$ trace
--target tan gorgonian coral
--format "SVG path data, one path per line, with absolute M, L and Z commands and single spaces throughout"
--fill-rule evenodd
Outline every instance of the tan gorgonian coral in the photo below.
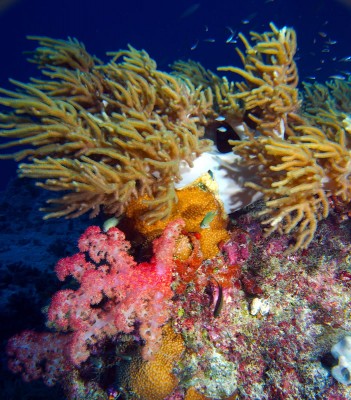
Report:
M 244 78 L 246 82 L 240 82 L 236 84 L 239 91 L 231 96 L 235 102 L 242 100 L 244 114 L 249 125 L 253 125 L 264 136 L 283 136 L 288 127 L 288 120 L 299 108 L 298 92 L 296 88 L 298 81 L 298 73 L 294 58 L 296 50 L 296 34 L 293 29 L 284 27 L 281 31 L 271 22 L 271 31 L 261 34 L 250 32 L 252 45 L 243 34 L 238 34 L 245 47 L 245 55 L 237 48 L 240 57 L 244 65 L 244 69 L 230 66 L 218 68 L 222 71 L 229 71 L 237 74 Z
M 0 115 L 1 138 L 14 139 L 1 145 L 2 150 L 16 145 L 26 147 L 10 155 L 2 155 L 1 158 L 27 159 L 19 167 L 19 176 L 39 179 L 38 185 L 52 191 L 66 191 L 62 197 L 50 200 L 46 218 L 64 216 L 73 218 L 90 211 L 92 216 L 97 215 L 102 207 L 106 214 L 120 215 L 132 198 L 147 195 L 150 208 L 145 217 L 153 221 L 167 216 L 176 200 L 174 182 L 180 179 L 179 164 L 182 159 L 191 165 L 192 160 L 208 148 L 211 142 L 202 138 L 207 119 L 212 113 L 213 98 L 211 90 L 195 86 L 188 80 L 157 70 L 156 64 L 145 51 L 138 51 L 130 46 L 128 50 L 110 54 L 113 58 L 106 64 L 89 55 L 82 44 L 75 40 L 56 40 L 43 37 L 31 37 L 39 42 L 39 46 L 32 55 L 31 61 L 37 64 L 43 74 L 42 79 L 33 79 L 28 84 L 12 81 L 18 91 L 1 90 L 0 104 L 8 108 L 9 112 Z
M 207 70 L 200 63 L 179 61 L 173 64 L 171 74 L 160 71 L 145 51 L 138 51 L 131 47 L 127 50 L 108 54 L 113 58 L 106 64 L 88 54 L 83 45 L 71 38 L 67 41 L 32 37 L 40 43 L 29 60 L 37 64 L 43 75 L 42 79 L 34 79 L 28 84 L 13 81 L 18 91 L 1 90 L 0 104 L 8 108 L 7 112 L 0 115 L 0 136 L 11 140 L 0 147 L 4 149 L 22 145 L 24 149 L 2 157 L 28 161 L 19 166 L 19 175 L 39 180 L 38 185 L 53 191 L 64 191 L 63 197 L 50 200 L 47 217 L 75 217 L 89 211 L 93 217 L 102 209 L 107 214 L 122 214 L 133 199 L 143 199 L 146 210 L 142 217 L 148 223 L 167 218 L 177 199 L 173 184 L 180 179 L 179 165 L 183 159 L 191 165 L 194 159 L 209 148 L 210 141 L 203 138 L 207 127 L 209 137 L 217 138 L 220 122 L 230 127 L 243 138 L 239 141 L 231 141 L 235 153 L 241 156 L 242 164 L 254 166 L 258 173 L 258 179 L 245 185 L 263 193 L 266 207 L 260 214 L 268 234 L 275 231 L 296 236 L 290 251 L 307 247 L 313 238 L 318 221 L 329 215 L 328 196 L 338 196 L 343 203 L 351 201 L 351 116 L 351 80 L 328 82 L 324 85 L 305 85 L 300 100 L 297 87 L 298 75 L 294 57 L 297 48 L 295 31 L 291 28 L 278 29 L 273 23 L 270 31 L 262 34 L 251 32 L 251 42 L 243 34 L 239 35 L 245 47 L 245 54 L 237 49 L 245 68 L 223 67 L 219 70 L 233 72 L 245 80 L 234 83 Z
M 213 108 L 216 113 L 215 116 L 219 116 L 223 117 L 229 126 L 235 126 L 243 122 L 244 110 L 240 106 L 238 101 L 235 96 L 236 88 L 234 82 L 230 82 L 226 77 L 220 77 L 210 70 L 206 70 L 200 63 L 190 60 L 186 61 L 179 60 L 171 65 L 174 74 L 192 82 L 194 86 L 200 86 L 210 88 L 213 94 Z M 215 127 L 220 125 L 214 122 Z
M 313 84 L 304 82 L 303 99 L 303 111 L 304 115 L 311 124 L 318 126 L 326 133 L 328 137 L 332 139 L 341 135 L 344 130 L 348 133 L 345 140 L 350 144 L 351 126 L 351 77 L 343 81 L 337 79 L 325 82 L 327 84 L 313 83 Z
M 245 185 L 263 193 L 266 207 L 259 215 L 263 218 L 263 224 L 267 226 L 266 233 L 270 234 L 275 231 L 286 234 L 295 233 L 296 242 L 289 248 L 290 252 L 302 248 L 306 248 L 313 238 L 319 220 L 326 218 L 329 212 L 328 196 L 332 195 L 339 196 L 343 202 L 348 202 L 351 198 L 351 153 L 345 145 L 344 134 L 341 135 L 338 142 L 329 140 L 322 130 L 315 127 L 302 125 L 294 127 L 295 135 L 290 137 L 289 141 L 279 138 L 253 137 L 236 145 L 235 150 L 249 165 L 259 165 L 258 173 L 260 184 L 249 182 Z
M 246 69 L 227 67 L 220 69 L 235 72 L 244 78 L 246 82 L 237 84 L 240 92 L 232 96 L 236 99 L 242 99 L 244 108 L 248 115 L 244 120 L 245 134 L 243 140 L 230 142 L 234 147 L 234 152 L 241 156 L 242 163 L 257 167 L 257 178 L 255 182 L 246 182 L 247 186 L 263 193 L 266 208 L 260 212 L 267 234 L 274 232 L 295 235 L 295 243 L 290 246 L 289 251 L 307 247 L 313 238 L 319 220 L 327 217 L 329 212 L 328 196 L 332 195 L 340 197 L 343 202 L 351 201 L 351 158 L 345 133 L 345 114 L 335 104 L 345 104 L 348 90 L 342 84 L 329 84 L 329 91 L 338 89 L 338 95 L 329 93 L 324 87 L 305 86 L 305 97 L 309 99 L 308 105 L 300 109 L 297 87 L 298 77 L 296 65 L 293 59 L 296 49 L 296 36 L 294 30 L 287 28 L 279 30 L 271 23 L 271 32 L 260 34 L 252 32 L 251 38 L 255 45 L 250 44 L 244 36 L 240 36 L 246 47 L 246 56 L 239 51 Z
M 244 142 L 234 150 L 243 157 L 249 159 L 256 155 L 253 162 L 262 166 L 260 172 L 260 184 L 248 182 L 247 186 L 262 192 L 266 201 L 266 208 L 258 214 L 263 217 L 263 224 L 267 226 L 266 233 L 270 234 L 275 231 L 282 233 L 289 234 L 296 229 L 296 242 L 290 251 L 306 247 L 312 239 L 317 226 L 317 221 L 328 216 L 328 200 L 322 187 L 323 171 L 314 158 L 311 151 L 305 146 L 298 146 L 278 138 L 259 137 L 260 139 Z

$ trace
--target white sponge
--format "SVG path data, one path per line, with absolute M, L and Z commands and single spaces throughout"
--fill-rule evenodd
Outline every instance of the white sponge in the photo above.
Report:
M 343 384 L 347 385 L 351 384 L 351 336 L 346 336 L 331 348 L 331 352 L 334 357 L 338 360 L 338 365 L 334 366 L 331 371 L 333 377 L 339 382 Z

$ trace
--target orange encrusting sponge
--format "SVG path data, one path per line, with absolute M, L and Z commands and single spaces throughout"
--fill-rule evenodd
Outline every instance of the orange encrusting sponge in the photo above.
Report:
M 167 224 L 172 220 L 182 218 L 185 222 L 185 231 L 192 233 L 199 233 L 201 249 L 204 259 L 213 258 L 219 252 L 218 244 L 229 239 L 229 235 L 226 229 L 228 221 L 227 216 L 224 211 L 223 206 L 216 193 L 216 184 L 208 173 L 199 178 L 190 185 L 176 191 L 178 200 L 173 207 L 169 217 L 151 224 L 148 224 L 142 217 L 147 210 L 147 206 L 144 201 L 148 198 L 143 197 L 136 199 L 129 204 L 126 211 L 126 217 L 132 225 L 134 229 L 151 240 L 162 232 Z

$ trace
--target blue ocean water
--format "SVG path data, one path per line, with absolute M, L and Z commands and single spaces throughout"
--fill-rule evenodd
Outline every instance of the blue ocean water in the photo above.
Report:
M 150 1 L 137 3 L 126 1 L 89 1 L 63 0 L 52 2 L 41 0 L 23 0 L 7 1 L 0 2 L 0 47 L 1 60 L 0 75 L 0 86 L 9 88 L 8 78 L 27 82 L 30 76 L 38 74 L 34 67 L 26 62 L 26 56 L 22 53 L 33 49 L 34 44 L 26 39 L 26 35 L 42 35 L 59 38 L 75 37 L 86 45 L 87 50 L 103 59 L 106 52 L 119 50 L 130 44 L 138 49 L 143 48 L 156 60 L 160 69 L 167 70 L 168 65 L 178 59 L 192 59 L 213 70 L 222 65 L 241 65 L 234 48 L 236 43 L 226 43 L 232 31 L 247 33 L 251 30 L 262 32 L 268 29 L 268 24 L 272 21 L 279 27 L 286 25 L 294 27 L 297 32 L 299 48 L 297 58 L 301 81 L 311 76 L 322 82 L 330 76 L 346 69 L 350 66 L 337 60 L 351 54 L 350 42 L 351 6 L 346 5 L 347 1 L 323 0 L 257 0 L 187 1 L 183 0 L 175 2 L 163 1 Z M 5 188 L 10 178 L 15 175 L 15 164 L 11 162 L 1 162 L 0 190 Z

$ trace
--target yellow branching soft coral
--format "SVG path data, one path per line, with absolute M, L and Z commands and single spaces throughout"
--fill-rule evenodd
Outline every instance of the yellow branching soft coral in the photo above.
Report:
M 109 63 L 103 64 L 97 59 L 88 55 L 84 47 L 75 40 L 65 41 L 34 37 L 40 44 L 32 56 L 31 61 L 37 64 L 44 74 L 44 79 L 34 79 L 28 84 L 12 81 L 17 87 L 17 91 L 0 90 L 4 96 L 0 98 L 0 103 L 9 109 L 8 113 L 0 115 L 0 137 L 13 139 L 0 146 L 3 150 L 13 146 L 22 146 L 26 149 L 2 157 L 28 161 L 19 165 L 19 175 L 39 180 L 38 185 L 51 191 L 65 191 L 64 196 L 48 201 L 52 206 L 48 208 L 46 217 L 76 217 L 90 210 L 92 217 L 98 214 L 101 208 L 108 214 L 121 214 L 131 199 L 147 195 L 150 207 L 147 211 L 147 216 L 151 222 L 168 215 L 175 200 L 174 183 L 180 179 L 179 164 L 182 159 L 191 165 L 194 158 L 209 148 L 210 141 L 202 139 L 207 118 L 212 112 L 212 90 L 194 86 L 190 81 L 157 70 L 156 64 L 145 51 L 138 51 L 131 47 L 127 50 L 109 54 L 113 57 Z
M 317 226 L 317 221 L 328 216 L 328 201 L 322 186 L 322 182 L 324 175 L 323 169 L 317 163 L 307 145 L 290 143 L 278 138 L 261 137 L 249 142 L 244 142 L 234 150 L 245 158 L 250 158 L 254 152 L 257 156 L 254 162 L 261 165 L 261 169 L 259 173 L 261 177 L 261 184 L 250 182 L 246 185 L 262 192 L 266 201 L 266 207 L 259 215 L 264 217 L 263 224 L 267 226 L 266 233 L 269 234 L 275 231 L 288 234 L 297 228 L 295 245 L 290 250 L 306 247 L 312 239 Z
M 215 112 L 215 116 L 220 116 L 225 119 L 227 125 L 234 126 L 242 122 L 244 111 L 240 106 L 235 96 L 235 83 L 230 81 L 225 77 L 220 77 L 211 71 L 206 69 L 199 63 L 189 60 L 187 62 L 183 61 L 176 61 L 171 67 L 176 75 L 189 80 L 196 86 L 200 86 L 210 88 L 213 94 L 213 108 Z M 213 120 L 212 125 L 208 131 L 212 130 L 221 125 Z
M 256 137 L 252 136 L 247 140 L 233 143 L 235 146 L 234 150 L 249 165 L 255 165 L 259 167 L 257 173 L 260 179 L 260 183 L 249 182 L 245 185 L 263 193 L 266 204 L 266 208 L 259 213 L 263 220 L 263 224 L 267 226 L 266 233 L 269 234 L 275 231 L 287 234 L 294 232 L 296 240 L 288 251 L 292 251 L 307 247 L 313 238 L 319 220 L 326 218 L 329 212 L 328 196 L 332 195 L 339 196 L 341 200 L 348 202 L 351 198 L 351 152 L 345 144 L 345 135 L 343 131 L 337 140 L 331 141 L 321 129 L 312 126 L 301 125 L 293 127 L 294 136 L 290 136 L 288 140 L 277 138 L 261 136 Z
M 331 81 L 327 81 L 325 85 L 318 83 L 313 84 L 304 82 L 303 99 L 303 109 L 304 115 L 310 123 L 322 129 L 329 139 L 333 140 L 343 134 L 344 130 L 349 134 L 345 137 L 347 142 L 351 141 L 350 135 L 351 133 L 350 125 L 351 105 L 351 77 L 347 80 L 343 81 L 337 80 Z
M 250 125 L 254 124 L 261 134 L 267 136 L 283 136 L 287 127 L 287 122 L 289 115 L 294 113 L 299 109 L 298 93 L 296 88 L 298 81 L 297 68 L 293 58 L 296 51 L 296 35 L 295 30 L 288 28 L 279 29 L 271 22 L 271 32 L 260 34 L 254 32 L 250 33 L 253 46 L 242 33 L 238 35 L 246 47 L 246 56 L 238 48 L 237 50 L 244 65 L 244 69 L 229 66 L 218 68 L 222 71 L 229 71 L 240 75 L 246 81 L 237 83 L 238 92 L 230 96 L 243 102 L 244 115 L 250 120 Z
M 264 196 L 266 208 L 259 213 L 263 220 L 267 234 L 274 232 L 289 234 L 294 232 L 296 241 L 288 251 L 307 247 L 313 238 L 319 220 L 328 217 L 329 205 L 328 199 L 330 195 L 339 196 L 343 202 L 351 201 L 351 158 L 348 146 L 346 109 L 345 104 L 349 88 L 345 85 L 328 83 L 328 89 L 320 85 L 305 85 L 305 97 L 307 104 L 300 108 L 297 87 L 298 77 L 296 65 L 293 59 L 296 49 L 296 35 L 294 30 L 286 27 L 279 30 L 271 23 L 271 32 L 260 34 L 251 32 L 252 46 L 244 36 L 240 36 L 246 47 L 246 55 L 240 53 L 245 69 L 229 67 L 220 69 L 235 72 L 244 78 L 245 82 L 237 84 L 240 92 L 231 96 L 242 100 L 249 119 L 243 119 L 244 125 L 243 141 L 229 141 L 234 146 L 233 151 L 240 156 L 242 164 L 256 167 L 257 174 L 255 182 L 247 182 L 246 186 L 261 192 Z M 332 91 L 340 93 L 332 95 Z
M 33 79 L 28 84 L 12 81 L 17 91 L 1 90 L 0 104 L 8 110 L 0 116 L 0 136 L 8 141 L 0 145 L 0 150 L 16 146 L 24 149 L 0 157 L 27 161 L 19 165 L 19 175 L 36 179 L 41 187 L 54 191 L 64 191 L 64 196 L 50 200 L 46 217 L 76 217 L 86 212 L 95 217 L 102 209 L 106 214 L 119 215 L 126 212 L 135 229 L 150 239 L 158 234 L 172 217 L 181 217 L 187 221 L 187 231 L 201 233 L 201 248 L 207 259 L 218 252 L 218 243 L 227 238 L 225 217 L 220 217 L 222 209 L 215 197 L 195 185 L 182 190 L 174 189 L 181 179 L 180 165 L 190 165 L 203 153 L 213 149 L 211 139 L 228 141 L 230 127 L 242 140 L 230 141 L 234 152 L 240 156 L 240 167 L 248 167 L 257 172 L 257 177 L 245 185 L 263 194 L 266 207 L 260 214 L 267 233 L 276 232 L 295 235 L 295 242 L 290 249 L 306 248 L 313 238 L 318 222 L 329 214 L 328 197 L 337 195 L 344 204 L 351 200 L 351 101 L 351 79 L 304 86 L 301 97 L 297 89 L 298 73 L 294 58 L 297 46 L 295 30 L 287 27 L 279 29 L 271 22 L 270 31 L 262 33 L 250 32 L 250 40 L 239 33 L 246 52 L 237 49 L 244 68 L 223 67 L 218 70 L 232 72 L 242 78 L 243 82 L 231 82 L 225 77 L 220 77 L 193 61 L 174 63 L 170 73 L 160 71 L 147 53 L 133 48 L 109 54 L 110 61 L 105 63 L 89 55 L 82 44 L 72 38 L 67 41 L 32 36 L 40 45 L 32 54 L 30 61 L 36 64 L 43 74 L 42 79 Z M 204 218 L 211 219 L 210 228 L 200 228 Z M 225 161 L 225 169 L 231 172 L 231 166 Z
M 149 361 L 145 361 L 140 358 L 136 357 L 132 360 L 128 373 L 127 384 L 132 392 L 138 399 L 147 400 L 162 400 L 172 393 L 179 381 L 172 371 L 176 364 L 180 360 L 185 348 L 183 340 L 180 334 L 175 333 L 170 325 L 163 326 L 161 347 L 155 355 L 153 359 Z

